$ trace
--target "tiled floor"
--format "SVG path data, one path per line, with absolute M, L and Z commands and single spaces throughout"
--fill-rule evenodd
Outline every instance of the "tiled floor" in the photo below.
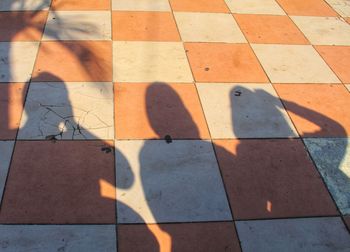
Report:
M 350 251 L 350 4 L 347 0 L 27 0 L 0 0 L 0 251 L 78 251 L 97 252 L 244 251 Z

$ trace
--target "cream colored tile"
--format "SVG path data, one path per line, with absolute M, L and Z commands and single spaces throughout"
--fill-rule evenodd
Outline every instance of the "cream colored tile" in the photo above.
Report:
M 30 80 L 32 73 L 35 60 L 39 46 L 39 42 L 0 42 L 0 82 L 25 82 Z
M 345 86 L 349 91 L 350 93 L 350 84 L 346 84 Z
M 134 10 L 139 11 L 170 11 L 171 9 L 168 0 L 112 0 L 112 9 L 115 10 L 119 10 L 130 11 Z
M 238 25 L 231 14 L 213 13 L 202 13 L 180 12 L 175 12 L 174 15 L 183 41 L 188 42 L 218 42 L 245 43 L 246 40 Z
M 49 9 L 51 2 L 51 0 L 1 0 L 0 3 L 0 11 L 22 11 L 27 10 L 25 11 L 32 10 L 45 10 Z
M 296 131 L 281 103 L 271 84 L 245 84 L 213 83 L 197 83 L 200 98 L 212 138 L 216 139 L 221 138 L 280 138 L 297 136 Z
M 187 140 L 176 140 L 169 144 L 162 140 L 134 141 L 116 141 L 116 190 L 118 202 L 117 207 L 117 213 L 118 223 L 151 223 L 174 222 L 205 221 L 223 221 L 232 219 L 224 188 L 211 141 Z
M 83 83 L 40 82 L 37 83 L 33 82 L 30 86 L 25 105 L 25 110 L 22 117 L 18 138 L 21 139 L 44 139 L 54 135 L 58 139 L 114 139 L 113 103 L 113 87 L 112 83 L 97 83 L 93 82 Z
M 350 45 L 350 25 L 344 21 L 338 18 L 334 17 L 317 17 L 295 16 L 291 17 L 294 22 L 304 34 L 311 43 L 315 45 Z
M 7 175 L 11 160 L 12 153 L 14 145 L 14 141 L 0 141 L 0 204 L 2 199 L 3 191 L 5 186 Z
M 253 14 L 266 14 L 281 15 L 285 15 L 285 13 L 281 7 L 279 6 L 275 0 L 225 0 L 232 13 Z
M 252 47 L 270 79 L 274 83 L 341 83 L 335 75 L 311 45 L 273 45 L 253 44 Z
M 350 1 L 348 0 L 326 0 L 326 1 L 337 13 L 343 17 L 350 17 Z
M 125 82 L 146 82 L 161 81 L 170 83 L 173 82 L 192 82 L 193 80 L 190 68 L 183 46 L 181 42 L 135 42 L 115 41 L 113 44 L 113 67 L 114 81 Z
M 111 40 L 111 15 L 109 11 L 58 11 L 56 12 L 50 12 L 48 18 L 44 33 L 43 40 Z

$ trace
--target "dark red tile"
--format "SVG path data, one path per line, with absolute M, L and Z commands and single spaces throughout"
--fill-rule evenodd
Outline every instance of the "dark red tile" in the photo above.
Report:
M 277 139 L 273 140 L 221 140 L 215 141 L 215 147 L 220 167 L 235 219 L 283 218 L 288 217 L 317 216 L 324 216 L 338 214 L 336 208 L 316 169 L 308 156 L 303 144 L 300 140 Z
M 118 225 L 118 251 L 123 252 L 127 252 L 131 251 L 135 252 L 154 251 L 179 251 L 183 252 L 204 251 L 240 251 L 239 242 L 232 222 L 222 222 L 218 223 L 197 223 L 175 224 L 165 224 L 157 225 L 153 224 L 145 225 Z
M 115 195 L 114 156 L 113 152 L 107 153 L 100 148 L 113 144 L 100 141 L 19 141 L 16 145 L 2 204 L 0 214 L 0 223 L 115 223 Z

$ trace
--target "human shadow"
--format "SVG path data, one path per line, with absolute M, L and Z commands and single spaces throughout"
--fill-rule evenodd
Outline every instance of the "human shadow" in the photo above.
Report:
M 139 219 L 143 219 L 136 210 L 131 209 L 122 202 L 116 200 L 116 183 L 118 188 L 126 190 L 134 184 L 134 175 L 126 158 L 119 150 L 114 147 L 113 141 L 101 139 L 88 129 L 84 127 L 84 121 L 79 115 L 79 107 L 74 107 L 74 103 L 70 99 L 68 84 L 54 74 L 43 72 L 37 79 L 48 78 L 53 82 L 38 82 L 34 77 L 28 92 L 24 89 L 26 100 L 23 120 L 19 132 L 20 143 L 18 149 L 23 150 L 27 144 L 31 143 L 31 149 L 25 151 L 24 158 L 38 158 L 37 164 L 29 162 L 28 167 L 20 166 L 9 170 L 9 181 L 4 191 L 4 195 L 0 210 L 0 223 L 67 224 L 81 223 L 90 224 L 116 224 L 116 204 L 126 209 Z M 146 226 L 141 228 L 145 238 L 155 243 L 158 241 Z M 117 156 L 117 164 L 123 163 L 123 166 L 117 165 L 117 176 L 115 176 L 115 156 Z M 48 157 L 39 157 L 40 151 L 47 152 Z M 104 95 L 99 94 L 96 99 L 102 100 Z M 82 93 L 84 88 L 78 87 L 78 91 Z M 64 161 L 66 159 L 75 164 L 73 165 Z M 91 115 L 99 111 L 90 111 Z M 89 116 L 85 111 L 83 117 Z M 32 139 L 42 141 L 27 141 Z M 23 179 L 28 181 L 22 184 Z M 17 179 L 11 179 L 13 175 Z M 17 190 L 23 192 L 18 194 Z M 42 205 L 44 200 L 46 206 Z M 78 84 L 73 82 L 73 86 Z M 49 95 L 54 92 L 54 96 Z M 78 110 L 78 115 L 74 114 Z M 37 133 L 36 128 L 40 128 Z
M 251 210 L 259 212 L 264 217 L 285 217 L 282 212 L 294 211 L 294 214 L 311 215 L 314 210 L 322 215 L 333 215 L 337 214 L 330 199 L 325 191 L 317 193 L 317 188 L 323 188 L 315 177 L 316 173 L 312 171 L 305 161 L 311 158 L 318 167 L 319 172 L 327 183 L 328 190 L 333 197 L 342 214 L 347 214 L 350 205 L 349 198 L 345 196 L 350 192 L 350 179 L 341 169 L 341 163 L 345 155 L 347 147 L 347 140 L 337 141 L 337 149 L 333 152 L 330 145 L 323 149 L 323 155 L 328 155 L 327 165 L 318 162 L 312 154 L 308 157 L 307 151 L 310 147 L 309 142 L 317 143 L 317 138 L 322 139 L 322 135 L 326 135 L 331 132 L 335 132 L 346 137 L 346 132 L 342 125 L 330 118 L 318 112 L 284 99 L 280 100 L 262 89 L 250 90 L 242 86 L 237 86 L 230 92 L 230 97 L 232 113 L 233 131 L 236 136 L 245 138 L 257 132 L 261 129 L 269 135 L 281 138 L 277 131 L 288 133 L 288 127 L 293 127 L 281 115 L 281 111 L 286 107 L 288 112 L 299 116 L 307 121 L 319 126 L 319 130 L 315 132 L 308 132 L 300 135 L 301 140 L 293 139 L 284 139 L 284 145 L 278 145 L 278 139 L 261 139 L 258 143 L 251 139 L 241 139 L 236 147 L 234 157 L 227 156 L 219 150 L 220 154 L 224 156 L 223 159 L 232 160 L 231 170 L 235 169 L 234 164 L 244 165 L 244 171 L 228 173 L 237 177 L 236 181 L 243 181 L 254 180 L 252 186 L 259 186 L 259 179 L 251 178 L 262 178 L 271 185 L 258 193 L 260 197 L 249 200 L 245 200 L 253 195 L 235 192 L 235 198 L 246 204 L 246 210 L 238 213 L 244 218 L 251 219 L 254 214 L 248 214 Z M 286 165 L 294 168 L 301 176 L 308 177 L 307 181 L 303 178 L 292 180 L 293 172 L 279 169 L 279 165 Z M 294 195 L 284 189 L 284 185 L 304 191 L 303 195 Z M 279 206 L 278 198 L 283 199 L 287 202 L 299 203 L 301 207 L 297 205 L 291 206 L 287 209 L 283 205 Z M 248 157 L 254 159 L 251 153 L 255 153 L 260 158 L 255 162 L 261 165 L 246 165 L 251 163 L 244 158 Z M 287 160 L 288 153 L 299 153 L 298 158 Z M 274 168 L 261 170 L 262 165 Z M 268 155 L 262 157 L 257 150 Z M 274 150 L 267 151 L 270 144 Z M 296 151 L 304 147 L 305 151 Z M 279 172 L 283 176 L 277 176 Z M 302 140 L 306 146 L 302 145 Z M 299 162 L 305 160 L 303 164 Z M 245 187 L 249 190 L 253 188 Z M 274 188 L 275 192 L 270 191 Z M 312 190 L 314 195 L 310 194 Z M 286 148 L 289 144 L 290 148 Z
M 297 214 L 303 216 L 312 216 L 315 210 L 322 215 L 336 215 L 337 211 L 331 198 L 317 172 L 312 165 L 301 139 L 291 139 L 294 135 L 293 126 L 282 112 L 284 108 L 280 100 L 267 92 L 259 89 L 252 91 L 242 86 L 238 86 L 231 90 L 230 96 L 232 116 L 232 129 L 235 135 L 249 137 L 254 132 L 260 134 L 257 138 L 263 138 L 264 132 L 276 139 L 265 139 L 255 140 L 251 139 L 227 140 L 236 142 L 233 151 L 231 144 L 228 149 L 219 143 L 224 140 L 214 141 L 214 146 L 222 173 L 226 190 L 237 190 L 229 192 L 229 196 L 234 215 L 237 214 L 239 219 L 266 218 L 287 217 L 291 214 Z M 139 170 L 135 170 L 135 174 L 139 173 L 143 197 L 137 200 L 145 203 L 136 204 L 130 209 L 142 209 L 140 213 L 146 223 L 178 223 L 192 221 L 223 221 L 228 220 L 227 216 L 221 215 L 225 211 L 218 192 L 214 188 L 215 183 L 220 183 L 221 177 L 217 181 L 202 177 L 192 170 L 192 165 L 199 169 L 204 165 L 200 160 L 202 154 L 213 146 L 210 142 L 204 142 L 199 152 L 192 152 L 185 148 L 186 144 L 182 145 L 183 153 L 177 149 L 176 144 L 181 143 L 180 137 L 172 141 L 170 132 L 191 132 L 192 136 L 188 143 L 194 139 L 200 140 L 199 130 L 190 114 L 175 90 L 165 83 L 152 83 L 148 88 L 146 94 L 146 105 L 149 122 L 153 130 L 160 140 L 146 140 L 142 145 L 138 160 Z M 320 132 L 314 132 L 314 136 L 323 131 L 322 125 L 326 124 L 344 132 L 343 127 L 335 121 L 317 112 L 301 106 L 289 101 L 283 100 L 293 112 L 320 126 Z M 161 231 L 166 233 L 170 239 L 163 244 L 169 251 L 181 251 L 180 244 L 176 239 L 178 233 L 169 225 L 160 225 Z M 209 202 L 196 192 L 205 191 L 210 183 L 212 191 Z M 134 219 L 123 209 L 120 209 L 126 222 L 137 223 L 141 220 Z M 349 178 L 339 170 L 340 163 L 335 163 L 334 168 L 342 179 L 349 183 Z M 252 100 L 259 100 L 252 105 L 240 101 L 248 97 Z M 341 148 L 339 155 L 343 157 L 347 146 L 346 142 Z M 260 151 L 269 155 L 256 158 L 250 153 L 259 154 Z M 201 211 L 200 206 L 211 210 L 209 215 Z M 216 206 L 221 206 L 220 213 L 216 212 L 217 208 L 212 208 L 212 202 Z M 171 116 L 167 116 L 169 108 L 173 108 Z M 274 149 L 264 152 L 271 145 Z M 307 180 L 297 178 L 304 175 Z M 233 173 L 224 170 L 238 170 Z M 252 197 L 252 192 L 260 195 Z M 163 121 L 165 112 L 167 120 Z M 175 147 L 167 149 L 171 144 Z M 233 180 L 229 176 L 237 176 Z M 239 185 L 231 185 L 237 181 Z M 235 207 L 240 203 L 244 206 Z M 258 182 L 260 175 L 263 179 Z M 157 251 L 162 249 L 158 246 Z

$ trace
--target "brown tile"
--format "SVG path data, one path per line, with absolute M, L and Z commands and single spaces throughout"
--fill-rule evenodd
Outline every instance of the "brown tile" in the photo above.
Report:
M 333 70 L 343 83 L 349 83 L 350 81 L 350 73 L 349 69 L 350 65 L 350 46 L 315 46 L 316 50 L 319 52 L 322 57 L 330 67 Z
M 62 41 L 58 42 L 42 42 L 39 51 L 33 73 L 33 77 L 37 81 L 55 81 L 50 78 L 50 75 L 43 75 L 42 72 L 54 73 L 56 77 L 64 81 L 112 81 L 112 42 L 83 41 L 76 42 L 68 41 Z
M 325 1 L 321 0 L 306 0 L 308 1 L 302 0 L 275 0 L 278 2 L 288 15 L 307 16 L 338 16 L 338 15 Z
M 275 139 L 273 140 L 219 140 L 214 142 L 220 168 L 222 172 L 224 181 L 235 219 L 283 218 L 288 217 L 315 216 L 333 215 L 338 213 L 329 194 L 320 177 L 307 154 L 303 144 L 300 140 Z
M 184 252 L 201 251 L 241 251 L 240 248 L 234 225 L 232 222 L 219 222 L 215 223 L 195 223 L 173 224 L 166 224 L 156 225 L 152 224 L 148 225 L 118 225 L 118 251 L 124 252 L 131 251 L 135 252 L 142 251 L 180 251 Z
M 257 43 L 282 44 L 308 44 L 308 41 L 288 16 L 261 15 L 249 15 L 235 14 L 234 16 L 242 30 L 249 42 L 253 43 Z
M 46 20 L 47 20 L 48 12 L 46 11 L 36 11 L 38 12 L 24 11 L 18 12 L 0 12 L 0 41 L 38 41 L 41 39 Z
M 277 92 L 285 106 L 291 118 L 299 133 L 303 137 L 342 137 L 350 135 L 350 95 L 347 89 L 342 85 L 320 84 L 278 84 L 274 85 Z
M 0 85 L 0 122 L 1 120 L 0 127 L 0 140 L 10 140 L 15 139 L 17 131 L 19 126 L 23 108 L 24 101 L 26 93 L 26 84 L 22 83 L 4 83 Z
M 118 139 L 141 139 L 162 138 L 166 135 L 170 135 L 174 139 L 182 139 L 186 138 L 196 139 L 203 138 L 207 139 L 210 138 L 203 112 L 200 103 L 194 84 L 176 84 L 154 83 L 150 84 L 134 83 L 115 84 L 115 109 L 116 135 Z
M 53 0 L 51 8 L 54 10 L 105 10 L 109 10 L 111 5 L 109 0 L 83 0 L 85 1 L 77 0 Z
M 16 145 L 3 200 L 0 215 L 0 223 L 115 223 L 115 191 L 114 158 L 113 151 L 108 153 L 101 150 L 114 144 L 100 141 L 19 141 Z
M 201 82 L 260 82 L 267 83 L 268 79 L 258 61 L 252 50 L 248 44 L 235 44 L 213 43 L 185 43 L 185 47 L 193 73 L 196 81 Z
M 224 13 L 228 13 L 230 12 L 226 5 L 224 0 L 190 0 L 192 1 L 184 0 L 170 0 L 171 8 L 172 6 L 173 11 L 177 11 L 179 12 L 183 11 L 194 12 L 213 12 Z
M 180 39 L 173 16 L 170 12 L 135 12 L 113 11 L 113 40 L 123 40 L 152 41 L 179 41 Z

